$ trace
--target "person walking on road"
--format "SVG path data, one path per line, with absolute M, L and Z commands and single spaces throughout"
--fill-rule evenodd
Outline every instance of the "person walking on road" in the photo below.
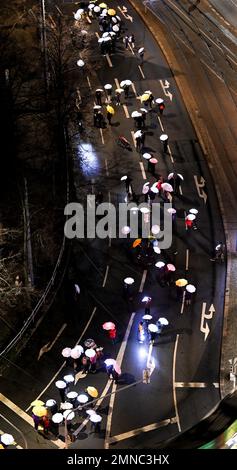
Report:
M 135 47 L 135 38 L 134 34 L 131 34 L 130 38 L 129 36 L 129 41 L 132 46 L 133 50 Z
M 110 126 L 111 124 L 112 116 L 113 116 L 111 112 L 107 112 L 107 119 Z
M 129 85 L 124 85 L 123 89 L 124 87 L 125 98 L 128 98 L 129 96 Z
M 96 98 L 97 105 L 102 106 L 102 91 L 101 89 L 97 89 L 95 94 Z
M 136 143 L 136 149 L 139 153 L 141 149 L 142 140 L 141 142 L 141 136 L 137 136 L 135 139 Z
M 126 35 L 124 38 L 124 40 L 125 48 L 128 49 L 129 39 L 130 38 Z

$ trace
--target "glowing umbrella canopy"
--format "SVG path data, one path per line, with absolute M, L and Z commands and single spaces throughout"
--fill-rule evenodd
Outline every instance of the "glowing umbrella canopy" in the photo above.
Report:
M 168 210 L 167 208 L 167 212 L 171 214 L 175 214 L 176 212 L 177 211 L 173 208 L 169 208 Z
M 42 400 L 39 400 L 38 399 L 34 400 L 31 404 L 31 406 L 37 406 L 35 407 L 40 406 L 41 406 L 45 404 Z
M 114 32 L 118 32 L 119 30 L 119 26 L 118 26 L 115 24 L 112 28 L 112 29 Z
M 68 402 L 61 403 L 61 407 L 60 405 L 61 410 L 69 410 L 73 408 L 73 404 L 69 402 Z
M 114 329 L 115 329 L 115 324 L 112 322 L 105 322 L 102 326 L 103 329 L 108 331 Z
M 10 434 L 5 433 L 1 435 L 1 442 L 5 445 L 10 445 L 14 443 L 14 439 L 12 435 Z
M 143 131 L 139 130 L 135 132 L 134 135 L 135 139 L 142 136 L 142 132 Z
M 182 278 L 177 280 L 176 279 L 176 283 L 175 281 L 176 286 L 181 287 L 183 287 L 187 285 L 188 283 L 188 281 L 186 279 Z
M 165 266 L 165 263 L 161 261 L 159 261 L 154 265 L 158 268 L 161 268 Z
M 140 208 L 140 211 L 145 214 L 148 214 L 150 211 L 151 210 L 147 207 L 144 207 Z
M 77 401 L 82 404 L 83 404 L 87 403 L 89 398 L 88 397 L 88 396 L 84 394 L 80 394 L 77 398 Z
M 134 283 L 134 279 L 130 277 L 128 277 L 124 279 L 124 283 L 128 285 L 132 285 Z
M 86 409 L 86 412 L 89 416 L 97 413 L 96 412 L 96 411 L 92 409 L 88 409 L 87 411 Z
M 66 358 L 69 357 L 70 357 L 71 353 L 71 348 L 67 347 L 63 349 L 62 352 L 62 356 Z
M 129 234 L 131 232 L 131 228 L 128 226 L 124 226 L 123 228 L 122 226 L 121 232 L 125 235 Z
M 73 383 L 75 379 L 73 375 L 71 374 L 67 374 L 69 375 L 65 375 L 63 378 L 64 380 L 67 384 L 69 383 Z
M 161 186 L 164 191 L 173 192 L 173 187 L 168 183 L 162 183 Z
M 163 317 L 162 317 L 158 319 L 158 322 L 162 325 L 167 326 L 169 323 L 167 319 Z
M 147 153 L 144 153 L 143 156 L 144 159 L 149 160 L 152 158 L 151 154 Z
M 132 118 L 134 118 L 142 116 L 142 114 L 141 113 L 137 111 L 133 111 L 131 115 Z
M 126 179 L 129 178 L 125 175 L 126 176 L 123 176 L 119 179 L 122 181 L 128 180 Z
M 116 11 L 113 9 L 108 9 L 108 15 L 111 16 L 115 16 L 116 15 Z
M 146 93 L 144 93 L 140 98 L 142 102 L 144 102 L 148 100 L 150 96 L 150 94 Z
M 99 394 L 97 389 L 96 388 L 92 386 L 88 386 L 86 390 L 88 394 L 89 395 L 94 398 L 97 398 Z
M 94 10 L 95 5 L 92 3 L 91 2 L 88 6 L 88 9 L 92 10 L 93 8 Z
M 77 62 L 77 64 L 79 67 L 83 67 L 85 64 L 86 63 L 82 60 L 80 58 Z
M 159 161 L 155 158 L 151 158 L 150 161 L 150 163 L 155 164 L 159 163 L 157 162 Z
M 159 189 L 157 188 L 156 183 L 152 185 L 151 190 L 153 193 L 158 194 L 159 193 Z
M 111 359 L 106 359 L 104 362 L 108 368 L 110 366 L 112 365 L 113 367 L 116 362 L 115 360 L 110 358 Z
M 142 319 L 145 320 L 150 321 L 152 319 L 152 315 L 148 314 L 144 314 L 146 315 L 143 315 Z
M 168 140 L 168 135 L 166 134 L 161 134 L 160 136 L 160 140 L 163 142 Z
M 156 254 L 160 254 L 161 253 L 161 249 L 157 246 L 153 246 L 153 249 Z
M 195 215 L 198 214 L 198 210 L 194 208 L 193 208 L 189 210 L 190 213 Z
M 56 405 L 56 400 L 52 399 L 48 399 L 45 404 L 45 406 L 50 408 Z
M 196 219 L 196 215 L 193 214 L 193 213 L 189 213 L 191 214 L 188 214 L 186 218 L 187 220 L 191 220 L 192 221 Z
M 127 80 L 124 80 L 120 82 L 120 86 L 123 87 L 127 85 L 128 86 L 132 85 L 132 81 L 129 79 L 125 79 Z
M 96 354 L 95 350 L 91 348 L 89 350 L 88 348 L 85 352 L 85 355 L 89 358 L 93 358 Z
M 118 21 L 117 18 L 113 17 L 112 18 L 112 21 L 115 25 Z
M 107 90 L 112 89 L 112 85 L 111 84 L 107 84 L 103 86 L 105 87 L 104 88 Z
M 148 327 L 149 331 L 154 333 L 158 332 L 158 328 L 156 324 L 149 324 Z
M 75 391 L 71 391 L 67 393 L 67 398 L 71 399 L 75 399 L 78 395 L 79 394 Z
M 158 98 L 154 101 L 158 104 L 160 104 L 164 103 L 164 100 L 162 98 Z
M 170 173 L 168 176 L 168 179 L 170 179 L 174 177 L 174 173 Z M 182 175 L 177 173 L 177 177 L 178 175 L 180 179 L 183 180 L 184 180 L 183 176 Z
M 151 228 L 151 230 L 152 234 L 156 235 L 160 232 L 160 228 L 159 225 L 153 225 Z
M 138 52 L 139 54 L 143 52 L 144 51 L 144 47 L 143 47 L 139 49 Z
M 149 187 L 146 183 L 145 185 L 144 183 L 142 191 L 143 194 L 147 194 L 149 191 Z
M 168 266 L 167 267 L 168 271 L 170 271 L 174 272 L 176 269 L 174 265 L 170 263 L 166 265 Z
M 59 423 L 63 422 L 63 418 L 64 418 L 62 413 L 57 413 L 52 416 L 52 421 L 57 424 L 61 424 Z
M 89 416 L 89 420 L 94 423 L 98 423 L 102 421 L 102 417 L 96 413 L 94 413 Z
M 57 388 L 62 389 L 66 388 L 67 383 L 66 385 L 65 381 L 61 380 L 60 380 L 55 383 L 55 384 Z
M 194 293 L 196 290 L 195 286 L 190 284 L 189 283 L 186 287 L 187 292 L 192 293 Z
M 136 248 L 138 246 L 142 243 L 142 239 L 140 238 L 138 239 L 137 239 L 134 241 L 132 246 L 134 247 L 132 248 Z
M 36 416 L 38 417 L 42 417 L 46 415 L 47 415 L 47 409 L 45 407 L 41 406 L 36 406 L 32 409 L 32 413 Z
M 107 8 L 107 4 L 103 2 L 99 4 L 99 7 L 103 9 L 106 8 Z
M 75 412 L 70 410 L 66 410 L 63 413 L 63 417 L 68 421 L 72 421 L 70 420 L 74 419 L 75 415 Z
M 144 108 L 140 108 L 140 110 L 144 113 L 148 113 L 148 110 Z
M 84 351 L 84 348 L 80 345 L 78 345 L 74 347 L 71 351 L 71 357 L 74 359 L 78 359 Z
M 107 112 L 111 113 L 112 114 L 116 113 L 115 112 L 114 108 L 111 106 L 109 104 L 106 108 Z

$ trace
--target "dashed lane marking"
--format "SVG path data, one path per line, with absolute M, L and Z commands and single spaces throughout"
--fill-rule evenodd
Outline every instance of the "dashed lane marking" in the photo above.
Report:
M 142 174 L 144 180 L 147 180 L 147 177 L 145 171 L 143 162 L 139 162 L 140 167 Z
M 143 275 L 141 281 L 141 283 L 139 289 L 139 293 L 143 292 L 144 285 L 146 280 L 147 274 L 147 270 L 144 270 Z
M 138 67 L 143 79 L 145 79 L 145 76 L 143 71 L 140 65 L 138 65 Z
M 142 433 L 147 432 L 149 432 L 168 425 L 177 423 L 177 421 L 176 417 L 175 417 L 161 421 L 158 423 L 154 423 L 138 428 L 135 429 L 128 432 L 117 435 L 110 438 L 109 439 L 109 444 L 113 444 L 120 441 L 135 437 Z

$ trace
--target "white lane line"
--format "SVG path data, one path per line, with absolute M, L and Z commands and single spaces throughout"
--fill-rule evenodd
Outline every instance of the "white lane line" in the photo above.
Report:
M 205 388 L 210 386 L 215 384 L 210 384 L 202 382 L 175 382 L 175 387 L 178 388 Z
M 138 95 L 134 84 L 132 81 L 132 85 L 131 85 L 134 93 L 137 98 Z
M 220 384 L 218 383 L 213 383 L 213 384 L 215 388 L 220 388 Z
M 213 70 L 203 59 L 200 59 L 200 60 L 213 74 L 220 80 L 224 83 L 224 79 Z
M 186 264 L 185 266 L 186 272 L 189 268 L 189 249 L 186 249 Z
M 207 39 L 211 42 L 222 52 L 222 48 L 214 41 L 201 29 L 199 27 L 199 31 L 205 36 L 206 36 Z
M 180 195 L 183 195 L 182 187 L 180 185 L 179 188 Z
M 91 91 L 92 89 L 92 88 L 89 77 L 88 75 L 87 78 L 88 85 L 90 89 Z
M 235 61 L 227 54 L 227 58 L 232 61 L 236 66 L 237 64 L 237 62 Z
M 124 433 L 114 436 L 109 439 L 109 444 L 111 444 L 134 437 L 144 432 L 149 432 L 159 428 L 162 427 L 166 426 L 170 424 L 174 424 L 177 422 L 176 417 L 175 417 L 161 421 L 158 423 L 154 423 L 147 425 L 143 427 L 137 428 L 128 432 Z
M 168 0 L 169 3 L 175 8 L 177 8 L 175 9 L 179 11 L 178 12 L 182 14 L 188 22 L 192 24 L 192 22 L 187 15 L 187 14 L 184 13 L 181 9 L 176 6 L 178 5 L 176 5 L 170 0 Z
M 130 50 L 134 56 L 134 53 L 135 55 L 133 48 L 130 44 L 130 42 L 128 45 L 130 49 Z
M 172 373 L 173 383 L 173 396 L 175 411 L 177 422 L 179 432 L 181 432 L 180 420 L 179 417 L 177 401 L 175 386 L 175 380 L 176 362 L 177 350 L 179 338 L 179 335 L 177 335 L 176 338 L 174 350 L 173 359 L 173 369 Z
M 106 54 L 106 58 L 109 65 L 109 67 L 113 67 L 113 65 L 110 58 L 108 54 Z
M 145 76 L 142 69 L 140 65 L 138 65 L 138 67 L 143 79 L 145 79 Z
M 186 294 L 185 290 L 183 293 L 182 302 L 180 314 L 183 314 L 185 301 L 185 292 Z
M 20 408 L 14 403 L 2 394 L 0 392 L 0 400 L 3 404 L 9 408 L 18 416 L 19 416 L 25 421 L 32 427 L 34 427 L 33 420 L 25 411 Z M 65 446 L 64 442 L 59 439 L 55 440 L 56 441 L 51 440 L 49 440 L 57 446 L 57 447 L 64 448 Z
M 141 281 L 141 283 L 139 289 L 139 293 L 143 292 L 144 285 L 146 280 L 147 274 L 148 271 L 146 270 L 144 270 L 143 275 Z
M 101 129 L 100 127 L 100 132 L 102 144 L 105 144 L 103 133 L 102 127 Z
M 121 88 L 120 85 L 120 84 L 117 78 L 114 78 L 114 79 L 116 86 L 117 89 Z
M 133 140 L 134 146 L 136 149 L 136 142 L 134 134 L 134 131 L 131 131 L 132 138 Z
M 107 159 L 105 159 L 105 166 L 106 172 L 106 176 L 109 176 L 108 163 Z
M 168 146 L 168 150 L 170 158 L 172 163 L 174 163 L 174 161 L 171 150 L 169 144 Z
M 92 23 L 89 17 L 88 16 L 87 14 L 86 17 L 86 18 L 89 24 L 91 24 Z
M 148 180 L 147 179 L 145 171 L 143 162 L 139 162 L 140 167 L 142 174 L 144 180 Z
M 107 417 L 106 430 L 104 448 L 107 449 L 109 448 L 109 441 L 111 433 L 112 418 L 113 410 L 116 394 L 117 384 L 113 382 L 112 393 L 109 403 L 109 408 L 108 406 L 109 412 Z M 128 339 L 130 334 L 133 322 L 135 316 L 135 312 L 133 312 L 130 319 L 127 329 L 116 360 L 117 364 L 121 367 L 127 344 Z
M 160 117 L 158 115 L 158 120 L 162 131 L 164 132 L 164 128 Z
M 105 286 L 106 283 L 109 270 L 109 265 L 107 265 L 105 274 L 102 287 L 106 287 Z
M 173 33 L 179 41 L 183 43 L 191 52 L 191 53 L 195 54 L 195 51 L 183 40 L 179 37 L 179 35 L 174 32 Z
M 76 89 L 79 103 L 77 104 L 80 104 L 82 102 L 81 95 L 79 88 Z
M 99 32 L 95 32 L 95 34 L 99 40 L 100 37 L 98 33 Z
M 130 117 L 127 106 L 124 104 L 122 105 L 125 113 L 126 118 L 130 118 Z
M 64 362 L 60 368 L 58 370 L 50 381 L 43 390 L 36 398 L 35 400 L 39 399 L 42 396 L 52 383 L 64 367 L 65 367 L 66 361 L 64 361 Z M 81 340 L 89 326 L 96 312 L 97 308 L 95 306 L 90 317 L 82 333 L 79 338 L 74 347 L 79 344 Z M 32 407 L 30 406 L 25 410 L 28 411 Z

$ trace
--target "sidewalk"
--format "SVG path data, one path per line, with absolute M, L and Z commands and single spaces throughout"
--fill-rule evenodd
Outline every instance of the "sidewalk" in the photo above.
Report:
M 236 209 L 237 197 L 235 171 L 237 162 L 233 159 L 233 155 L 237 155 L 237 144 L 231 132 L 233 124 L 233 116 L 237 111 L 230 99 L 229 92 L 226 88 L 224 83 L 220 83 L 217 78 L 210 76 L 195 56 L 187 50 L 181 50 L 170 34 L 165 25 L 160 23 L 150 10 L 146 9 L 141 1 L 129 0 L 134 9 L 138 12 L 156 40 L 165 56 L 181 93 L 188 112 L 214 180 L 224 223 L 228 256 L 224 315 L 220 383 L 222 397 L 233 390 L 233 383 L 229 381 L 227 377 L 230 367 L 228 360 L 237 356 L 237 341 L 236 334 L 237 328 L 236 303 L 237 267 L 237 213 Z

